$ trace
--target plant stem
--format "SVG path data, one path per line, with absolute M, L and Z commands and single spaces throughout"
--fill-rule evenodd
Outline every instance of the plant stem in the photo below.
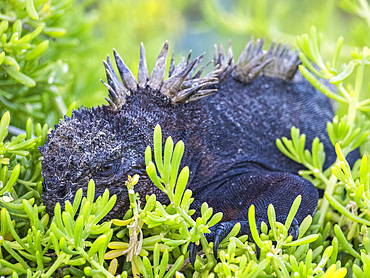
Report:
M 355 87 L 349 99 L 348 104 L 347 119 L 347 123 L 353 131 L 354 125 L 356 118 L 360 94 L 362 88 L 363 82 L 363 78 L 364 70 L 366 62 L 366 56 L 365 53 L 363 57 L 360 61 L 360 65 L 356 73 Z M 323 200 L 320 210 L 321 215 L 320 216 L 318 223 L 322 228 L 323 226 L 327 210 L 329 207 L 329 203 L 325 197 Z M 337 180 L 336 176 L 332 173 L 326 186 L 326 190 L 325 190 L 328 195 L 332 196 L 334 191 Z M 340 164 L 338 158 L 332 167 Z M 352 133 L 349 131 L 347 137 Z
M 167 184 L 165 184 L 165 189 L 166 187 L 167 192 L 165 192 L 168 196 L 168 197 L 173 205 L 174 201 L 174 197 L 173 188 L 172 189 L 170 183 Z
M 114 276 L 102 266 L 92 258 L 90 258 L 86 252 L 85 252 L 83 248 L 79 247 L 76 248 L 76 249 L 84 259 L 89 262 L 91 266 L 95 268 L 95 269 L 100 271 L 107 277 L 113 278 Z
M 210 248 L 206 238 L 205 237 L 205 236 L 202 232 L 200 239 L 204 251 L 208 260 L 208 263 L 212 262 L 214 265 L 214 256 L 211 255 L 212 252 L 211 248 Z
M 202 232 L 200 239 L 204 251 L 207 257 L 209 262 L 213 262 L 214 260 L 213 256 L 209 255 L 213 252 L 209 246 L 204 234 Z M 180 207 L 175 207 L 177 213 L 178 213 L 183 217 L 186 222 L 192 226 L 196 226 L 196 222 Z
M 352 95 L 349 101 L 348 111 L 347 116 L 347 124 L 351 127 L 352 127 L 355 121 L 356 117 L 360 93 L 362 88 L 363 78 L 365 63 L 366 63 L 365 58 L 366 60 L 365 55 L 364 56 L 360 62 L 360 65 L 357 71 L 355 83 L 355 87 Z
M 196 223 L 183 209 L 179 207 L 175 207 L 177 213 L 181 215 L 187 223 L 191 225 L 191 226 L 195 226 L 196 224 Z
M 325 184 L 329 183 L 328 182 L 328 178 L 324 175 L 322 171 L 320 171 L 317 175 L 318 178 L 322 180 L 321 181 Z M 316 168 L 312 165 L 306 162 L 307 163 L 303 163 L 303 165 L 313 173 Z
M 60 252 L 62 253 L 58 258 L 47 272 L 44 277 L 51 277 L 51 276 L 59 267 L 65 260 L 68 255 L 64 253 Z
M 363 0 L 359 0 L 361 6 L 362 14 L 360 11 L 360 16 L 362 16 L 366 21 L 369 27 L 370 27 L 370 12 L 369 3 L 368 5 L 367 1 Z
M 325 198 L 323 198 L 322 204 L 320 210 L 320 217 L 318 221 L 319 226 L 322 227 L 324 226 L 324 222 L 327 211 L 329 207 L 329 203 L 327 199 Z M 334 191 L 336 183 L 337 185 L 337 180 L 336 176 L 332 173 L 329 179 L 327 185 L 326 183 L 326 188 L 325 193 L 326 191 L 331 197 Z M 339 165 L 339 160 L 337 159 L 333 166 L 334 168 L 338 163 Z

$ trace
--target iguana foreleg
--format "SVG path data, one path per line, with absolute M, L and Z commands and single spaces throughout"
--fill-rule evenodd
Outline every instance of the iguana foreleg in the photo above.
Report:
M 224 214 L 222 222 L 211 230 L 211 234 L 207 235 L 207 239 L 214 241 L 214 254 L 216 258 L 219 244 L 226 236 L 238 221 L 242 225 L 239 234 L 246 234 L 251 235 L 248 219 L 248 213 L 249 207 L 253 204 L 255 207 L 255 213 L 257 228 L 259 228 L 262 221 L 269 225 L 267 213 L 269 204 L 273 204 L 276 214 L 276 220 L 284 223 L 289 213 L 291 207 L 296 197 L 301 194 L 302 199 L 301 204 L 289 231 L 293 238 L 298 238 L 299 224 L 309 215 L 313 215 L 316 209 L 318 200 L 318 194 L 317 190 L 312 183 L 296 175 L 290 173 L 265 171 L 250 172 L 232 177 L 215 188 L 207 187 L 206 191 L 198 197 L 203 202 L 207 202 L 216 212 L 220 211 Z M 189 259 L 195 262 L 195 257 Z

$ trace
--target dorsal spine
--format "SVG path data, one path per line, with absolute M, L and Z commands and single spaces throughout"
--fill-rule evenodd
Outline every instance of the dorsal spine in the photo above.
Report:
M 289 45 L 277 44 L 273 42 L 268 51 L 263 50 L 264 40 L 257 39 L 256 42 L 253 37 L 245 47 L 235 64 L 234 60 L 232 48 L 230 43 L 226 54 L 223 47 L 215 45 L 214 60 L 214 65 L 212 70 L 203 77 L 200 77 L 205 67 L 204 65 L 195 73 L 204 55 L 203 53 L 192 61 L 190 51 L 186 61 L 184 57 L 176 67 L 173 53 L 172 55 L 168 77 L 165 81 L 166 64 L 168 52 L 168 42 L 165 43 L 159 55 L 151 74 L 149 75 L 146 59 L 144 46 L 141 42 L 138 77 L 137 81 L 116 50 L 114 50 L 114 55 L 116 63 L 122 82 L 120 81 L 113 68 L 109 55 L 104 63 L 107 77 L 107 83 L 102 80 L 103 84 L 107 87 L 109 94 L 109 98 L 106 98 L 112 110 L 118 110 L 122 108 L 126 101 L 126 97 L 135 92 L 139 87 L 144 88 L 149 87 L 154 90 L 158 90 L 175 104 L 198 100 L 217 91 L 215 85 L 230 74 L 236 79 L 242 82 L 247 83 L 252 82 L 253 79 L 260 75 L 275 77 L 286 80 L 291 80 L 294 76 L 300 63 L 297 51 L 291 51 Z

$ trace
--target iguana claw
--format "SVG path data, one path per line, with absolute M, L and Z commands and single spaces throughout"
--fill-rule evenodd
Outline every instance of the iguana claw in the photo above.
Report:
M 235 224 L 240 223 L 241 226 L 238 234 L 246 234 L 251 236 L 251 234 L 248 221 L 239 221 L 233 220 L 235 221 L 220 222 L 215 228 L 211 229 L 211 233 L 205 234 L 208 241 L 214 241 L 213 248 L 213 253 L 216 260 L 218 259 L 218 251 L 219 245 L 222 241 L 231 231 L 235 225 Z M 193 242 L 190 242 L 188 247 L 189 253 L 189 257 L 190 263 L 194 266 L 195 261 L 197 253 L 201 250 L 201 245 L 197 245 Z M 287 234 L 292 235 L 293 241 L 298 239 L 299 233 L 299 224 L 296 218 L 294 218 Z M 261 233 L 259 229 L 261 222 L 257 222 L 257 227 L 258 233 Z M 257 251 L 258 256 L 260 249 L 256 245 Z M 279 221 L 279 219 L 277 219 L 278 222 L 285 223 L 285 218 L 283 221 Z
M 299 233 L 299 224 L 295 217 L 288 231 L 288 235 L 289 233 L 292 237 L 293 242 L 294 241 L 298 239 Z
M 291 235 L 293 241 L 298 239 L 299 233 L 299 223 L 297 219 L 295 218 L 293 218 L 293 220 L 290 226 L 288 231 L 288 235 Z M 277 217 L 276 221 L 284 224 L 286 220 L 286 217 Z
M 229 221 L 227 222 L 222 222 L 218 224 L 214 233 L 214 238 L 213 251 L 215 259 L 217 260 L 218 256 L 218 250 L 220 242 L 228 235 L 235 225 L 235 224 L 239 222 L 239 221 Z M 245 221 L 240 221 L 241 222 L 247 222 Z
M 198 252 L 199 244 L 197 247 L 194 242 L 190 242 L 188 246 L 189 254 L 189 260 L 192 266 L 194 267 L 195 262 L 196 258 L 196 256 Z

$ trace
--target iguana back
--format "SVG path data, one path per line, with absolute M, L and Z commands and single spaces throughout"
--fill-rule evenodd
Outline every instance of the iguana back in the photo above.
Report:
M 204 136 L 210 158 L 205 157 L 201 164 L 205 171 L 212 168 L 211 173 L 217 180 L 222 173 L 226 176 L 230 176 L 233 172 L 240 173 L 253 167 L 267 170 L 288 172 L 297 174 L 299 169 L 304 169 L 302 165 L 296 163 L 280 152 L 276 146 L 275 140 L 284 136 L 290 137 L 290 131 L 293 126 L 299 128 L 301 132 L 307 135 L 305 147 L 310 148 L 314 137 L 318 136 L 324 144 L 327 157 L 326 167 L 335 161 L 333 149 L 326 131 L 326 123 L 332 120 L 333 114 L 329 100 L 315 89 L 306 80 L 292 81 L 271 77 L 259 76 L 249 83 L 243 83 L 230 76 L 215 87 L 219 90 L 215 94 L 204 99 L 202 103 L 207 109 L 205 111 L 210 119 Z

